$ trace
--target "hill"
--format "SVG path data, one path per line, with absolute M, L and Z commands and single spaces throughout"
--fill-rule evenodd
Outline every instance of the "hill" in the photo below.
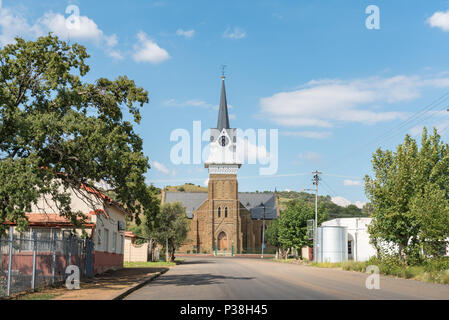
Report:
M 337 218 L 353 217 L 368 216 L 365 210 L 360 209 L 354 205 L 350 205 L 347 207 L 343 207 L 336 204 L 331 201 L 331 197 L 328 195 L 326 196 L 318 196 L 318 202 L 319 206 L 323 206 L 327 209 L 330 219 Z M 280 210 L 284 210 L 287 206 L 288 202 L 293 201 L 304 201 L 314 205 L 315 201 L 315 195 L 310 193 L 293 191 L 276 191 L 279 198 Z M 165 190 L 172 192 L 207 192 L 208 188 L 199 185 L 195 185 L 191 183 L 184 183 L 186 184 L 175 186 L 166 186 Z M 271 192 L 273 191 L 255 191 L 258 193 L 264 193 Z
M 185 184 L 177 186 L 167 186 L 165 187 L 166 191 L 173 192 L 207 192 L 208 190 L 208 188 L 207 187 L 203 187 L 199 185 L 195 185 L 191 183 L 185 183 Z

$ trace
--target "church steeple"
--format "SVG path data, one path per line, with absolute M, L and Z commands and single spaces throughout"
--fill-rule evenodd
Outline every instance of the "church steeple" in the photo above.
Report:
M 223 74 L 222 79 L 222 85 L 220 101 L 218 118 L 217 127 L 218 130 L 221 131 L 224 129 L 228 129 L 230 128 L 229 121 L 227 105 L 226 93 L 225 86 L 225 77 Z

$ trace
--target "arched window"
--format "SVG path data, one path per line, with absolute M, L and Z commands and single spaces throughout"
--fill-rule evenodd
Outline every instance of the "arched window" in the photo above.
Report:
M 220 219 L 221 215 L 221 207 L 219 207 L 218 210 L 218 216 Z
M 225 207 L 225 217 L 228 217 L 228 209 L 229 208 Z

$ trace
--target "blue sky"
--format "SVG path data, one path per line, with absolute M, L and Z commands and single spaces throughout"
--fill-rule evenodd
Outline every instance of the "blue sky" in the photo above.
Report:
M 312 187 L 310 172 L 317 169 L 324 173 L 321 194 L 328 194 L 340 201 L 365 202 L 362 177 L 370 171 L 371 154 L 377 147 L 392 148 L 401 142 L 407 132 L 419 138 L 422 125 L 439 127 L 445 140 L 449 141 L 449 115 L 444 112 L 449 104 L 446 100 L 399 127 L 407 119 L 449 90 L 449 1 L 391 1 L 205 1 L 59 1 L 3 0 L 0 15 L 0 45 L 10 43 L 16 34 L 31 39 L 51 31 L 65 39 L 85 45 L 91 55 L 89 81 L 102 77 L 114 78 L 124 74 L 149 91 L 150 103 L 143 108 L 143 120 L 136 130 L 144 140 L 144 150 L 154 166 L 147 175 L 148 182 L 160 186 L 190 182 L 203 185 L 208 175 L 203 165 L 174 165 L 170 160 L 170 149 L 176 144 L 170 141 L 170 132 L 181 127 L 192 132 L 192 121 L 201 120 L 203 130 L 216 126 L 220 87 L 220 65 L 227 64 L 227 92 L 232 128 L 279 129 L 279 169 L 275 176 L 259 176 L 259 165 L 244 165 L 239 172 L 239 187 L 241 191 L 270 190 L 299 190 Z M 365 27 L 365 8 L 372 3 L 380 8 L 380 30 L 370 30 Z M 79 7 L 81 28 L 76 31 L 67 30 L 65 22 L 69 15 L 65 10 L 70 4 Z M 390 131 L 383 139 L 376 138 Z

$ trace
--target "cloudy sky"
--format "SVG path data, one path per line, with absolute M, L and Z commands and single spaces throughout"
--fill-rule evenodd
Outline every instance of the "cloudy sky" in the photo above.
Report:
M 203 185 L 208 177 L 203 165 L 176 165 L 170 161 L 170 151 L 175 143 L 170 141 L 170 133 L 179 127 L 192 132 L 193 121 L 202 121 L 202 130 L 216 126 L 220 87 L 220 66 L 226 64 L 228 101 L 232 128 L 279 129 L 279 169 L 275 176 L 259 176 L 259 164 L 244 165 L 238 174 L 240 191 L 271 190 L 299 190 L 312 187 L 310 172 L 317 169 L 323 172 L 320 194 L 330 194 L 340 204 L 362 204 L 366 201 L 362 179 L 365 174 L 370 174 L 370 156 L 378 147 L 393 148 L 408 133 L 418 138 L 423 126 L 436 126 L 449 141 L 449 99 L 449 3 L 445 1 L 378 0 L 374 1 L 176 1 L 98 1 L 2 0 L 0 12 L 0 46 L 11 43 L 17 35 L 30 39 L 52 32 L 64 39 L 85 45 L 91 55 L 88 82 L 100 77 L 114 78 L 124 74 L 149 91 L 150 103 L 144 107 L 142 124 L 136 128 L 144 140 L 144 149 L 152 164 L 147 181 L 158 186 L 179 184 L 185 181 Z M 365 27 L 366 7 L 374 3 L 380 8 L 380 30 L 370 30 Z M 79 28 L 69 28 L 79 8 Z

